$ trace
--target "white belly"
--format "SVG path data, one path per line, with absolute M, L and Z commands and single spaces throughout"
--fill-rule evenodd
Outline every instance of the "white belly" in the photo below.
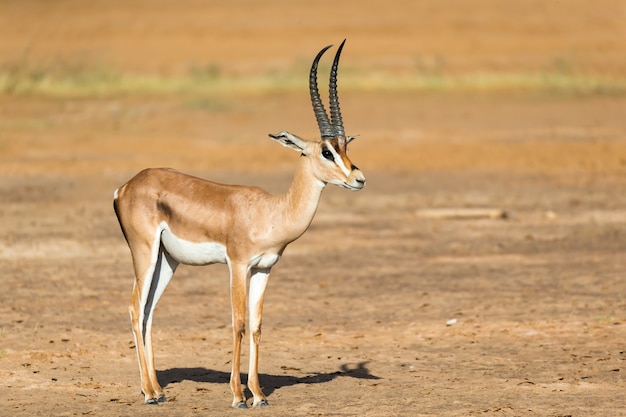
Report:
M 167 224 L 164 221 L 160 226 L 161 230 L 160 237 L 162 243 L 165 249 L 177 262 L 189 265 L 206 265 L 214 263 L 227 263 L 226 247 L 218 243 L 212 242 L 195 243 L 187 241 L 178 237 L 172 233 Z

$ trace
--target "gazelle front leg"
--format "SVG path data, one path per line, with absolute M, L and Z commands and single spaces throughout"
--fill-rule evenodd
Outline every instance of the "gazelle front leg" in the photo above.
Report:
M 229 263 L 230 273 L 231 306 L 232 310 L 233 344 L 233 348 L 232 367 L 230 381 L 230 387 L 233 394 L 232 408 L 247 408 L 246 401 L 241 383 L 240 370 L 241 344 L 245 331 L 245 320 L 248 268 L 247 264 L 237 263 Z
M 248 378 L 248 386 L 254 397 L 253 406 L 264 406 L 268 405 L 266 398 L 261 389 L 258 376 L 258 356 L 261 333 L 263 305 L 265 291 L 269 276 L 270 269 L 252 269 L 250 281 L 249 306 L 250 322 L 250 358 Z

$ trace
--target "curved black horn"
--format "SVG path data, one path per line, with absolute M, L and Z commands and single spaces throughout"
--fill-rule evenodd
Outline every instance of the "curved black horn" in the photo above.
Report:
M 329 93 L 330 103 L 330 113 L 331 123 L 335 131 L 335 134 L 339 136 L 345 136 L 343 124 L 337 92 L 337 71 L 341 52 L 346 40 L 344 40 L 339 47 L 334 59 L 330 75 Z
M 322 139 L 336 136 L 335 130 L 331 124 L 319 94 L 317 82 L 317 69 L 319 60 L 326 50 L 327 50 L 333 45 L 329 45 L 321 50 L 314 59 L 310 72 L 310 78 L 309 83 L 311 99 L 314 111 L 320 131 Z

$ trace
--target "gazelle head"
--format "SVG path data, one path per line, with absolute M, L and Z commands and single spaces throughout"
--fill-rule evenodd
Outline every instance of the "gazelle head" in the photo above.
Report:
M 322 56 L 332 45 L 323 48 L 314 59 L 310 72 L 309 83 L 311 99 L 321 136 L 319 139 L 306 140 L 284 131 L 276 135 L 268 135 L 273 139 L 285 146 L 301 152 L 302 156 L 308 158 L 316 178 L 324 183 L 329 183 L 353 190 L 359 190 L 363 188 L 366 182 L 363 174 L 351 161 L 348 156 L 347 146 L 356 136 L 346 136 L 344 130 L 337 92 L 337 72 L 339 60 L 345 41 L 345 39 L 341 44 L 335 56 L 331 70 L 329 88 L 330 119 L 321 100 L 317 83 L 317 74 L 318 62 Z

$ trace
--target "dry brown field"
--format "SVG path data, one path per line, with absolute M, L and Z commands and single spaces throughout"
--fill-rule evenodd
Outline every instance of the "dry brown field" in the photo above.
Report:
M 252 2 L 248 1 L 6 1 L 0 2 L 0 308 L 0 416 L 213 416 L 253 414 L 259 416 L 626 416 L 626 190 L 626 7 L 622 1 L 543 1 L 517 0 Z M 157 370 L 169 401 L 157 406 L 144 406 L 127 308 L 133 281 L 131 258 L 112 209 L 112 192 L 145 166 L 167 166 L 222 182 L 259 185 L 276 194 L 287 190 L 298 155 L 271 142 L 266 135 L 285 129 L 303 136 L 317 136 L 307 90 L 307 66 L 320 48 L 348 37 L 340 70 L 339 90 L 347 133 L 361 135 L 351 144 L 350 157 L 367 175 L 368 186 L 358 194 L 328 186 L 309 232 L 289 247 L 272 273 L 266 299 L 261 357 L 261 382 L 271 407 L 231 411 L 228 382 L 232 347 L 227 267 L 180 267 L 156 312 L 154 330 Z M 169 90 L 163 87 L 118 89 L 106 73 L 137 78 L 228 80 L 232 87 Z M 19 90 L 25 82 L 86 76 L 93 77 L 70 88 Z M 449 209 L 496 209 L 506 212 L 505 218 L 431 216 Z M 440 86 L 437 81 L 468 77 L 469 85 Z M 100 78 L 104 78 L 104 91 L 91 88 Z M 427 81 L 418 85 L 408 82 L 421 75 Z

